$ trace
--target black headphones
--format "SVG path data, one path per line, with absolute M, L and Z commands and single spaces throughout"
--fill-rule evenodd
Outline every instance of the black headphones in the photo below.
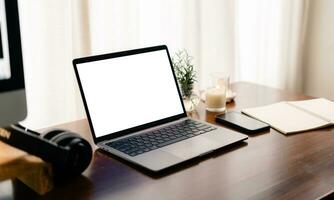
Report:
M 54 171 L 55 178 L 60 179 L 66 179 L 81 174 L 88 166 L 92 158 L 92 148 L 88 141 L 84 139 L 77 134 L 66 130 L 52 130 L 44 134 L 40 134 L 34 131 L 28 129 L 18 124 L 0 129 L 0 140 L 4 142 L 41 158 L 45 161 L 51 163 Z

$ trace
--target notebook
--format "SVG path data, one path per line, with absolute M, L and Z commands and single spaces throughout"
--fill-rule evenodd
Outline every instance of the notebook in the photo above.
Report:
M 299 101 L 293 101 L 281 102 L 269 105 L 259 107 L 243 109 L 242 112 L 243 113 L 266 123 L 270 125 L 271 127 L 284 134 L 288 134 L 307 131 L 325 127 L 330 126 L 334 124 L 334 102 L 323 98 L 318 98 L 316 99 L 307 100 Z

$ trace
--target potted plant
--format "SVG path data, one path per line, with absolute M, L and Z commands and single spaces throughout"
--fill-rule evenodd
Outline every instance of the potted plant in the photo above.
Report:
M 181 90 L 181 92 L 185 107 L 187 112 L 193 111 L 197 105 L 199 101 L 199 97 L 195 94 L 194 93 L 194 85 L 197 80 L 196 73 L 194 69 L 194 64 L 193 66 L 192 61 L 193 57 L 190 56 L 185 49 L 183 50 L 179 50 L 179 51 L 175 53 L 174 57 L 172 59 L 173 66 L 179 86 Z

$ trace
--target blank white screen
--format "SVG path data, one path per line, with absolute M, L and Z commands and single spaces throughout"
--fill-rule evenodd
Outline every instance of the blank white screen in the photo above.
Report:
M 166 51 L 164 50 L 150 52 L 132 55 L 79 64 L 77 64 L 77 69 L 80 79 L 96 137 L 99 137 L 144 124 L 183 113 L 183 110 Z

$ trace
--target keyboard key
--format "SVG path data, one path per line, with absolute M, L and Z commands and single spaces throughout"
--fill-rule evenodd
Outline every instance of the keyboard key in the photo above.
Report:
M 153 146 L 149 148 L 152 150 L 157 149 L 159 147 L 155 146 Z
M 207 126 L 204 124 L 198 124 L 194 126 L 197 127 L 197 128 Z
M 201 131 L 198 131 L 193 133 L 194 135 L 198 135 L 202 134 Z
M 188 134 L 186 135 L 188 138 L 196 136 L 193 134 Z
M 139 150 L 135 153 L 140 154 L 144 153 L 144 151 L 140 150 Z
M 175 138 L 177 139 L 166 141 L 168 142 L 161 143 L 156 146 L 161 147 L 162 147 L 167 145 L 175 143 L 179 141 L 181 141 L 185 139 L 187 139 L 187 137 L 181 136 L 183 137 Z

